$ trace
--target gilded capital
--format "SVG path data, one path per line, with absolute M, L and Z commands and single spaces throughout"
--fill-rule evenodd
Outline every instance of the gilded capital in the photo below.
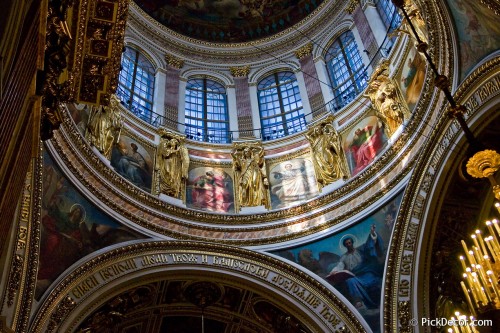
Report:
M 350 0 L 349 4 L 347 5 L 346 9 L 345 9 L 348 14 L 352 14 L 354 11 L 356 7 L 359 3 L 359 0 Z
M 295 52 L 296 57 L 300 60 L 312 54 L 313 46 L 312 42 L 307 44 L 301 47 L 297 50 Z
M 230 67 L 230 71 L 232 76 L 235 77 L 247 77 L 250 71 L 250 66 L 246 65 L 248 66 L 238 67 Z
M 180 69 L 184 66 L 184 60 L 178 58 L 168 54 L 166 54 L 165 57 L 167 64 L 175 68 Z
M 475 178 L 486 178 L 494 175 L 500 167 L 500 154 L 493 150 L 485 150 L 477 153 L 472 156 L 467 163 L 466 167 L 468 174 Z

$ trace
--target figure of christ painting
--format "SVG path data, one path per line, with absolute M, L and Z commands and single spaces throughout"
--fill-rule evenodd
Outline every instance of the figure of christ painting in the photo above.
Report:
M 426 63 L 424 57 L 413 48 L 412 48 L 409 53 L 402 71 L 400 80 L 400 85 L 403 96 L 404 96 L 410 110 L 411 112 L 419 99 L 422 88 L 424 83 L 426 71 Z
M 142 145 L 138 143 L 135 139 L 122 135 L 118 143 L 113 147 L 111 157 L 111 164 L 115 170 L 117 172 L 126 179 L 136 186 L 148 192 L 151 192 L 152 181 L 153 161 L 152 154 L 145 149 Z
M 234 212 L 234 194 L 233 181 L 229 174 L 222 169 L 207 167 L 197 167 L 189 170 L 186 198 L 187 207 L 207 211 L 223 213 Z
M 394 223 L 402 198 L 402 193 L 400 193 L 372 215 L 350 227 L 320 240 L 296 247 L 273 252 L 275 254 L 299 264 L 328 281 L 331 285 L 350 301 L 353 306 L 365 319 L 374 332 L 380 332 L 380 312 L 385 262 Z
M 297 158 L 292 160 L 283 162 L 271 168 L 269 174 L 269 181 L 271 188 L 271 204 L 273 209 L 285 208 L 300 203 L 317 196 L 319 192 L 314 173 L 314 166 L 310 160 L 302 158 Z
M 344 143 L 347 161 L 352 175 L 354 176 L 360 172 L 373 162 L 376 157 L 382 150 L 385 146 L 387 142 L 387 138 L 383 126 L 375 116 L 369 116 L 361 121 L 345 136 Z
M 448 4 L 450 8 L 455 24 L 458 35 L 460 50 L 460 76 L 461 80 L 467 75 L 481 59 L 500 48 L 500 24 L 498 24 L 498 16 L 479 1 L 447 0 Z
M 104 247 L 121 242 L 141 238 L 142 236 L 114 221 L 99 210 L 79 193 L 61 172 L 48 154 L 44 152 L 44 166 L 43 175 L 41 227 L 40 258 L 35 297 L 38 301 L 43 293 L 58 276 L 76 261 L 86 255 Z

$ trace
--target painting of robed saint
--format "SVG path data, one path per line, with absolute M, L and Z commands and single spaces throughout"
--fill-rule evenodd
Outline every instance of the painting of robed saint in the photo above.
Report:
M 233 181 L 230 175 L 223 168 L 203 167 L 195 167 L 189 170 L 186 191 L 186 203 L 187 207 L 206 211 L 222 213 L 234 213 L 234 192 Z
M 357 223 L 343 230 L 319 240 L 295 247 L 272 252 L 275 254 L 295 262 L 324 279 L 342 294 L 365 319 L 374 332 L 380 332 L 380 322 L 382 287 L 387 252 L 393 228 L 402 198 L 402 193 L 400 193 L 372 215 Z

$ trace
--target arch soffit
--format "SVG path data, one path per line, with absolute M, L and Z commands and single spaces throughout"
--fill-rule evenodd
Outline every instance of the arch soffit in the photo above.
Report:
M 329 48 L 338 37 L 343 33 L 349 30 L 351 30 L 354 23 L 351 19 L 347 19 L 341 22 L 318 42 L 316 44 L 313 50 L 313 58 L 322 57 L 324 58 Z
M 386 299 L 395 309 L 390 314 L 400 316 L 404 313 L 410 313 L 410 319 L 430 315 L 428 305 L 423 303 L 429 298 L 421 299 L 421 295 L 427 295 L 428 282 L 422 281 L 417 281 L 418 276 L 429 276 L 432 245 L 432 240 L 428 239 L 438 223 L 436 216 L 439 210 L 439 196 L 443 194 L 439 189 L 446 181 L 449 166 L 447 162 L 455 153 L 457 141 L 459 147 L 463 146 L 465 138 L 457 123 L 444 117 L 436 126 L 437 129 L 420 155 L 404 196 L 393 237 L 403 240 L 397 244 L 393 244 L 391 251 L 394 255 L 390 260 L 398 259 L 387 265 L 392 269 L 386 273 L 392 277 L 391 281 L 386 282 L 386 288 L 396 289 L 393 294 L 384 297 L 391 297 L 396 294 L 395 299 Z M 457 102 L 466 106 L 468 111 L 464 116 L 470 128 L 482 128 L 496 116 L 494 111 L 500 103 L 500 56 L 482 62 L 470 76 L 468 76 L 457 90 L 455 96 Z M 398 331 L 410 326 L 406 323 L 399 323 Z
M 249 83 L 258 84 L 262 80 L 268 76 L 274 73 L 286 71 L 295 73 L 300 69 L 300 65 L 298 61 L 292 60 L 285 60 L 287 64 L 283 64 L 281 61 L 261 68 L 256 71 L 249 76 Z
M 180 241 L 147 241 L 113 249 L 89 260 L 75 269 L 57 284 L 43 301 L 32 322 L 30 332 L 50 332 L 58 330 L 72 330 L 96 309 L 104 304 L 116 294 L 144 279 L 149 280 L 163 278 L 181 270 L 199 276 L 201 280 L 206 280 L 207 273 L 215 274 L 234 282 L 242 282 L 251 289 L 258 290 L 277 299 L 286 300 L 290 310 L 294 311 L 299 317 L 306 318 L 313 332 L 339 331 L 344 327 L 350 331 L 365 331 L 367 327 L 366 323 L 340 293 L 330 286 L 324 285 L 316 279 L 284 261 L 263 253 L 211 243 L 199 243 Z M 107 295 L 105 300 L 101 295 Z
M 166 68 L 166 61 L 155 52 L 153 52 L 147 44 L 135 38 L 127 37 L 126 35 L 124 43 L 126 47 L 130 47 L 137 50 L 149 60 L 157 71 L 160 68 Z
M 230 86 L 234 84 L 233 79 L 228 75 L 219 71 L 209 70 L 202 68 L 189 68 L 181 72 L 180 78 L 187 81 L 188 80 L 195 77 L 205 77 L 215 81 L 224 85 L 226 89 Z

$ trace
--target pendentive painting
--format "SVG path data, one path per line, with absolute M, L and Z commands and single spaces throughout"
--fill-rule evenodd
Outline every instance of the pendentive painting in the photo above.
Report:
M 116 222 L 101 211 L 81 195 L 62 173 L 46 151 L 43 158 L 43 181 L 40 253 L 39 267 L 36 288 L 36 299 L 38 300 L 54 280 L 66 269 L 82 257 L 104 247 L 125 241 L 143 238 L 143 236 Z
M 351 172 L 352 176 L 354 176 L 363 170 L 374 161 L 377 156 L 386 146 L 388 139 L 382 124 L 376 116 L 368 116 L 355 125 L 350 131 L 343 135 L 344 149 L 346 154 L 347 162 Z
M 277 209 L 284 208 L 301 203 L 318 195 L 319 192 L 314 172 L 314 167 L 310 159 L 302 158 L 296 158 L 291 160 L 279 163 L 271 166 L 268 175 L 270 185 L 271 197 L 271 203 L 272 209 Z
M 406 59 L 401 74 L 399 78 L 401 90 L 411 112 L 413 110 L 420 96 L 424 83 L 426 71 L 426 62 L 423 56 L 417 52 L 415 48 L 411 48 L 407 58 Z
M 186 189 L 186 203 L 187 207 L 206 211 L 222 213 L 234 213 L 234 193 L 233 180 L 227 171 L 228 169 L 213 167 L 206 167 L 194 167 L 189 171 Z
M 134 185 L 148 192 L 151 192 L 152 184 L 152 178 L 154 158 L 154 154 L 152 150 L 147 148 L 135 139 L 125 135 L 121 135 L 118 143 L 112 148 L 111 165 L 115 170 L 118 173 Z
M 326 280 L 345 297 L 362 315 L 374 332 L 380 332 L 380 317 L 382 300 L 382 286 L 387 252 L 393 228 L 402 198 L 402 192 L 372 215 L 344 230 L 317 241 L 305 245 L 273 252 L 275 254 L 296 262 Z
M 451 0 L 447 0 L 454 20 L 458 35 L 460 51 L 461 72 L 461 79 L 468 75 L 474 66 L 483 58 L 492 52 L 500 48 L 500 24 L 498 24 L 498 16 L 479 1 Z

